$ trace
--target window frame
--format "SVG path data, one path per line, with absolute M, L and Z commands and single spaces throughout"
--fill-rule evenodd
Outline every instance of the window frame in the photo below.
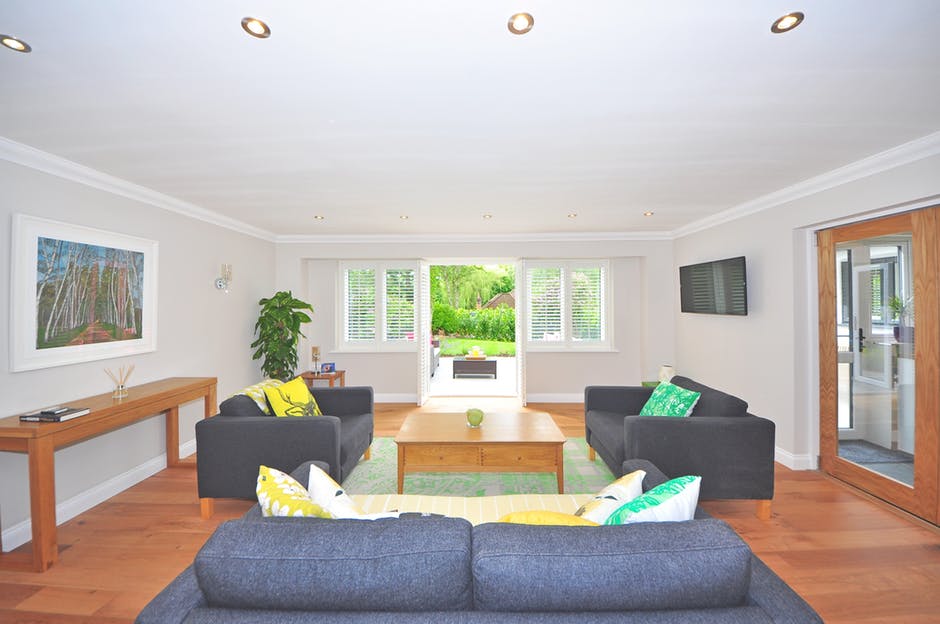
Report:
M 336 351 L 343 352 L 414 352 L 417 348 L 417 313 L 418 279 L 417 263 L 413 261 L 388 260 L 378 261 L 340 261 L 337 274 L 336 303 L 337 322 Z M 374 337 L 370 340 L 347 340 L 348 315 L 346 286 L 348 270 L 374 270 Z M 388 284 L 387 277 L 388 271 L 410 271 L 412 275 L 412 295 L 414 299 L 413 319 L 412 339 L 388 339 Z
M 610 259 L 594 259 L 562 260 L 549 260 L 527 261 L 525 278 L 526 320 L 524 329 L 525 347 L 528 352 L 581 352 L 614 351 L 612 320 L 612 297 Z M 560 269 L 561 273 L 561 313 L 562 339 L 557 341 L 535 340 L 531 338 L 532 324 L 532 290 L 531 271 L 546 268 Z M 602 338 L 598 340 L 574 340 L 573 335 L 573 273 L 583 269 L 600 269 L 601 327 Z

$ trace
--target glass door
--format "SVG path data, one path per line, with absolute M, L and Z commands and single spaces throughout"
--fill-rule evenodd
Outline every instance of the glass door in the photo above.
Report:
M 932 522 L 938 521 L 938 387 L 937 268 L 937 208 L 819 231 L 820 339 L 820 465 L 823 470 Z

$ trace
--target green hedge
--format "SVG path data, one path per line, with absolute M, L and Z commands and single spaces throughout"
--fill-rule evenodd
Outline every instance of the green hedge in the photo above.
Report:
M 432 322 L 432 331 L 437 334 L 441 331 L 447 335 L 461 336 L 485 340 L 508 341 L 515 341 L 515 313 L 513 309 L 506 307 L 491 309 L 470 310 L 461 308 L 455 309 L 445 303 L 435 303 L 433 307 Z

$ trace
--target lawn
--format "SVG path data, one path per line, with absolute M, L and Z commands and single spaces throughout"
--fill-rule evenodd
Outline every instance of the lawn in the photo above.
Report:
M 467 338 L 443 337 L 441 343 L 441 356 L 455 356 L 466 355 L 471 348 L 475 346 L 479 347 L 487 356 L 515 356 L 515 342 L 492 341 Z

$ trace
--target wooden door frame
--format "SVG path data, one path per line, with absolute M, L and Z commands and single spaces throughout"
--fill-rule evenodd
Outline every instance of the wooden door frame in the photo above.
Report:
M 935 524 L 940 518 L 940 408 L 940 274 L 940 206 L 817 231 L 819 370 L 820 450 L 820 469 Z M 836 283 L 833 262 L 837 243 L 871 238 L 898 232 L 911 232 L 917 338 L 915 354 L 916 383 L 915 390 L 915 442 L 914 487 L 910 487 L 838 457 L 838 392 L 836 338 Z

